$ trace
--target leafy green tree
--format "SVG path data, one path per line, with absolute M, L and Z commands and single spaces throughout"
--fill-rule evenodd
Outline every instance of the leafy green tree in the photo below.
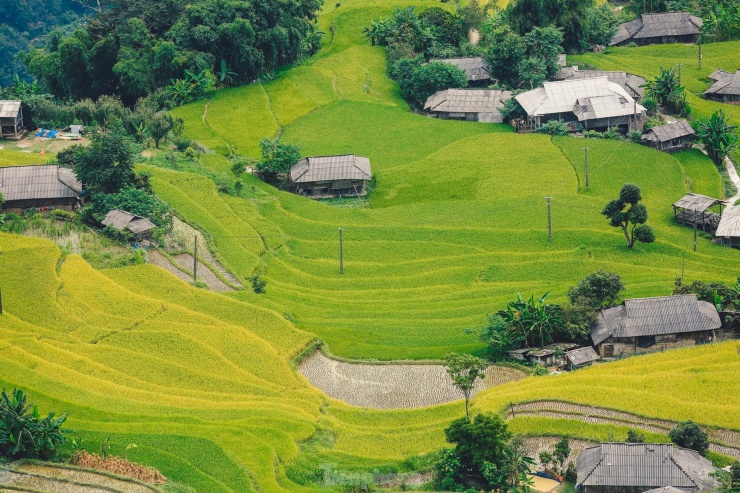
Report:
M 496 315 L 503 319 L 509 327 L 510 331 L 527 344 L 543 346 L 553 341 L 555 335 L 563 332 L 565 328 L 560 305 L 545 303 L 549 293 L 545 293 L 539 300 L 535 301 L 533 294 L 526 302 L 518 293 L 516 300 L 509 303 L 505 310 L 498 311 Z
M 59 447 L 67 441 L 65 434 L 71 431 L 62 428 L 68 415 L 57 416 L 53 412 L 42 418 L 37 407 L 33 403 L 29 404 L 27 395 L 21 390 L 17 389 L 8 394 L 4 388 L 0 396 L 0 457 L 9 460 L 16 460 L 27 458 L 47 460 L 54 458 Z
M 588 342 L 592 327 L 597 320 L 597 311 L 591 307 L 578 304 L 569 303 L 562 306 L 562 314 L 565 325 L 565 332 L 562 338 L 571 342 L 584 343 Z
M 633 184 L 625 184 L 620 191 L 619 198 L 609 202 L 602 211 L 602 215 L 609 219 L 611 226 L 620 228 L 623 230 L 627 243 L 628 248 L 632 248 L 635 242 L 650 243 L 654 242 L 655 238 L 651 228 L 645 224 L 648 218 L 647 208 L 640 202 L 642 198 L 639 187 Z
M 646 439 L 644 434 L 632 429 L 628 429 L 627 433 L 626 442 L 629 443 L 645 443 Z
M 585 43 L 587 15 L 587 10 L 594 3 L 590 0 L 516 0 L 509 3 L 506 9 L 509 21 L 514 31 L 522 35 L 530 32 L 537 27 L 547 27 L 552 26 L 562 30 L 563 38 L 562 45 L 566 52 L 579 52 Z
M 134 179 L 134 154 L 124 136 L 118 130 L 94 135 L 91 144 L 87 147 L 77 147 L 72 157 L 72 168 L 77 178 L 83 185 L 88 192 L 109 194 L 118 192 L 127 185 L 131 184 Z
M 489 356 L 494 360 L 501 360 L 508 356 L 508 351 L 514 349 L 519 348 L 523 344 L 524 338 L 520 332 L 515 332 L 510 330 L 510 324 L 500 315 L 495 314 L 493 315 L 488 315 L 488 325 L 481 329 L 478 335 L 480 340 L 486 344 Z
M 289 173 L 290 169 L 300 158 L 300 147 L 296 145 L 292 145 L 282 142 L 279 138 L 271 139 L 265 136 L 259 143 L 259 147 L 263 158 L 256 165 L 257 170 L 262 178 L 271 183 L 275 183 L 279 175 Z
M 590 274 L 569 289 L 567 295 L 571 303 L 586 306 L 597 310 L 603 308 L 614 306 L 618 303 L 621 294 L 625 289 L 623 282 L 618 274 L 601 269 Z
M 561 46 L 563 42 L 563 32 L 558 28 L 551 26 L 545 27 L 535 27 L 523 37 L 528 57 L 539 59 L 545 68 L 545 77 L 550 78 L 559 72 L 559 55 L 563 50 Z
M 531 89 L 537 87 L 547 79 L 547 65 L 543 59 L 536 57 L 527 57 L 519 63 L 519 79 L 521 83 L 527 86 Z
M 105 194 L 94 194 L 91 199 L 80 211 L 81 216 L 87 220 L 101 221 L 108 212 L 116 209 L 123 210 L 150 219 L 157 227 L 167 229 L 171 227 L 172 217 L 170 208 L 156 197 L 143 189 L 127 186 L 117 193 Z
M 645 85 L 647 96 L 652 98 L 667 111 L 674 113 L 684 113 L 687 107 L 684 87 L 681 85 L 676 72 L 674 69 L 665 69 L 660 66 L 660 74 L 654 79 L 648 81 Z
M 585 35 L 583 49 L 593 45 L 608 45 L 617 32 L 620 21 L 611 5 L 605 3 L 598 7 L 591 7 L 587 9 L 586 14 Z
M 669 437 L 673 443 L 681 447 L 693 450 L 705 457 L 709 449 L 709 442 L 707 432 L 694 422 L 691 420 L 679 423 L 669 432 Z
M 174 126 L 174 119 L 168 114 L 154 114 L 149 117 L 146 123 L 146 128 L 149 134 L 155 142 L 155 148 L 159 149 L 159 144 L 161 140 L 165 140 Z
M 729 124 L 729 116 L 725 116 L 724 111 L 720 109 L 713 114 L 707 119 L 701 120 L 698 125 L 697 132 L 697 136 L 704 145 L 706 151 L 709 156 L 717 166 L 721 166 L 725 158 L 737 149 L 738 136 L 735 131 L 736 126 Z
M 458 388 L 464 395 L 465 401 L 466 416 L 470 417 L 469 408 L 469 401 L 471 393 L 474 388 L 476 381 L 485 377 L 486 365 L 484 361 L 472 355 L 468 354 L 449 353 L 444 358 L 446 370 L 452 381 L 454 386 Z
M 548 451 L 544 450 L 539 453 L 539 461 L 543 468 L 543 469 L 547 469 L 550 464 L 553 463 L 554 459 L 553 455 Z
M 498 29 L 491 34 L 491 40 L 490 45 L 484 50 L 484 57 L 491 71 L 491 75 L 505 85 L 512 87 L 518 83 L 520 65 L 525 58 L 526 48 L 523 38 L 514 32 L 507 26 Z
M 463 70 L 451 64 L 440 62 L 433 62 L 422 65 L 413 71 L 409 83 L 401 86 L 401 91 L 405 98 L 413 102 L 418 106 L 423 106 L 427 99 L 432 95 L 438 91 L 450 88 L 462 88 L 467 87 L 467 75 Z
M 571 448 L 567 437 L 562 437 L 555 445 L 553 455 L 556 461 L 558 461 L 560 471 L 562 471 L 565 463 L 571 452 Z
M 526 487 L 525 492 L 530 487 L 534 486 L 533 480 L 530 478 L 530 474 L 536 463 L 527 453 L 525 443 L 522 437 L 517 435 L 510 439 L 504 452 L 507 464 L 508 474 L 507 485 L 510 492 L 521 491 L 522 487 Z
M 740 487 L 740 462 L 736 461 L 730 467 L 730 474 L 732 486 L 736 488 Z
M 505 100 L 503 106 L 499 111 L 501 112 L 504 122 L 514 121 L 517 132 L 522 124 L 526 121 L 527 115 L 520 103 L 516 100 L 515 96 L 523 91 L 520 91 L 514 91 L 509 99 Z
M 509 472 L 509 466 L 506 455 L 507 443 L 512 436 L 506 425 L 498 415 L 490 413 L 475 415 L 472 420 L 465 417 L 453 421 L 445 431 L 446 440 L 455 446 L 451 454 L 459 465 L 456 476 L 461 483 L 465 477 L 473 476 L 485 478 L 489 490 L 500 489 L 505 490 Z
M 465 28 L 465 23 L 463 18 L 439 7 L 432 7 L 423 11 L 419 16 L 420 21 L 424 23 L 431 28 L 434 38 L 440 43 L 446 44 L 454 46 L 459 46 L 462 40 L 466 39 L 467 32 Z

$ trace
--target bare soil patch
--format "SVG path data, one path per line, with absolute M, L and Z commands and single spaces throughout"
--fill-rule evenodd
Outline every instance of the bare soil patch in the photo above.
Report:
M 235 291 L 232 287 L 225 283 L 206 265 L 200 262 L 199 261 L 197 269 L 197 280 L 201 281 L 206 283 L 210 290 L 219 292 L 230 291 Z M 190 254 L 184 253 L 176 255 L 173 257 L 176 263 L 186 269 L 192 271 L 194 257 Z
M 76 483 L 71 481 L 40 476 L 20 472 L 12 471 L 5 474 L 5 479 L 4 486 L 59 493 L 109 493 L 114 492 L 127 493 L 127 490 L 119 490 L 105 486 L 100 486 Z
M 234 275 L 221 265 L 212 253 L 207 249 L 206 244 L 200 232 L 188 224 L 174 216 L 173 221 L 172 235 L 174 240 L 181 245 L 183 249 L 191 253 L 193 248 L 193 240 L 196 235 L 199 237 L 199 257 L 202 258 L 217 270 L 219 274 L 235 287 L 243 287 Z
M 147 253 L 149 264 L 155 265 L 164 269 L 171 273 L 180 279 L 188 282 L 192 282 L 192 276 L 190 276 L 173 265 L 170 262 L 165 256 L 155 249 L 150 249 Z
M 74 482 L 98 485 L 126 493 L 156 493 L 158 490 L 139 483 L 126 481 L 119 479 L 90 470 L 81 470 L 37 464 L 22 464 L 17 467 L 17 471 L 54 478 L 63 478 Z
M 463 399 L 461 392 L 455 388 L 442 365 L 411 364 L 394 364 L 382 365 L 347 363 L 333 360 L 318 351 L 301 362 L 298 369 L 313 385 L 323 391 L 329 396 L 356 406 L 384 409 L 419 408 Z M 519 380 L 527 375 L 523 372 L 514 368 L 495 366 L 488 367 L 485 379 L 478 382 L 472 394 L 474 395 L 481 390 L 512 381 Z

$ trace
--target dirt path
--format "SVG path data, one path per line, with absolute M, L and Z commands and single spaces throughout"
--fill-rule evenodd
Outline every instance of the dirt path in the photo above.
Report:
M 730 179 L 738 191 L 734 197 L 728 198 L 725 202 L 729 205 L 734 205 L 736 201 L 740 200 L 740 178 L 734 165 L 728 156 L 724 161 L 727 172 Z
M 199 262 L 197 269 L 197 279 L 206 283 L 210 290 L 218 292 L 233 291 L 235 290 L 233 288 L 225 283 L 207 266 Z M 184 253 L 173 257 L 176 263 L 182 267 L 191 271 L 193 270 L 193 263 L 194 259 L 192 255 Z
M 147 252 L 148 262 L 153 265 L 155 265 L 164 269 L 171 273 L 180 279 L 188 282 L 192 282 L 192 277 L 183 272 L 170 263 L 166 257 L 157 250 L 152 249 Z
M 241 283 L 237 280 L 235 276 L 225 268 L 205 246 L 206 242 L 204 241 L 200 232 L 188 224 L 175 217 L 173 219 L 173 236 L 176 241 L 183 245 L 188 245 L 188 242 L 191 242 L 195 235 L 199 235 L 199 258 L 203 259 L 216 269 L 219 273 L 224 278 L 234 287 L 238 288 L 242 287 Z M 192 269 L 192 263 L 190 269 Z
M 329 396 L 356 406 L 384 409 L 416 408 L 445 403 L 462 399 L 462 394 L 452 384 L 443 365 L 407 364 L 394 364 L 382 365 L 345 363 L 327 358 L 322 352 L 318 351 L 301 362 L 298 369 L 314 386 L 322 390 Z M 472 395 L 481 390 L 512 381 L 519 380 L 527 375 L 523 372 L 510 367 L 492 366 L 487 370 L 486 378 L 478 383 Z

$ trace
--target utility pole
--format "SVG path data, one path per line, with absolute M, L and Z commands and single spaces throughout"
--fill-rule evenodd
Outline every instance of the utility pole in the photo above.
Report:
M 2 300 L 2 292 L 0 289 L 0 315 L 4 314 L 3 313 Z
M 588 147 L 584 147 L 583 149 L 585 154 L 584 154 L 585 176 L 585 184 L 586 190 L 589 190 L 589 179 L 588 158 L 588 153 L 589 149 Z
M 696 252 L 697 250 L 697 215 L 695 210 L 694 212 L 694 222 L 693 227 L 694 231 L 693 246 L 693 251 Z
M 343 274 L 344 272 L 343 265 L 343 228 L 339 228 L 339 268 L 340 274 L 344 275 Z
M 198 238 L 197 234 L 195 235 L 194 236 L 194 245 L 193 266 L 193 278 L 194 282 L 197 282 L 197 269 L 198 259 L 197 261 L 198 253 Z
M 681 67 L 683 64 L 684 63 L 679 63 L 677 64 L 678 68 L 678 82 L 680 85 L 681 81 Z
M 702 48 L 701 39 L 699 39 L 698 46 L 698 67 L 699 71 L 701 69 L 702 59 Z
M 547 200 L 548 222 L 548 241 L 552 241 L 552 231 L 551 210 L 551 203 L 552 197 L 548 196 L 544 198 Z

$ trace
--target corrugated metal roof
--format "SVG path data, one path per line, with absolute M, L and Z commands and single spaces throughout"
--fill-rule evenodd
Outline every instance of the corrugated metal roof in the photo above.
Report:
M 124 211 L 115 209 L 109 212 L 103 220 L 102 223 L 104 225 L 120 231 L 127 229 L 136 235 L 156 228 L 156 225 L 146 218 Z
M 484 80 L 490 80 L 491 76 L 487 68 L 487 65 L 485 61 L 482 57 L 467 57 L 463 58 L 432 59 L 430 62 L 438 62 L 451 64 L 456 66 L 465 72 L 469 82 L 472 82 Z
M 423 109 L 433 112 L 458 113 L 499 113 L 498 109 L 502 107 L 505 100 L 511 98 L 511 92 L 495 89 L 448 89 L 437 92 L 428 98 Z
M 82 189 L 81 185 L 76 179 L 72 171 L 65 168 L 60 168 L 56 165 L 37 165 L 33 166 L 17 166 L 0 168 L 0 190 L 6 201 L 71 198 L 77 197 Z
M 730 238 L 728 237 L 740 237 L 740 206 L 728 205 L 723 211 L 715 235 L 718 237 Z
M 595 361 L 601 359 L 594 349 L 594 348 L 589 346 L 589 347 L 580 348 L 568 351 L 564 354 L 565 358 L 573 365 L 580 365 Z
M 667 12 L 669 13 L 643 14 L 640 19 L 633 20 L 619 25 L 617 33 L 610 42 L 610 46 L 622 43 L 630 39 L 638 39 L 683 36 L 698 35 L 703 23 L 701 18 L 692 15 L 688 12 Z
M 721 325 L 719 315 L 714 307 L 709 303 L 697 300 L 696 295 L 692 294 L 687 295 L 647 298 L 640 298 L 625 300 L 624 304 L 616 307 L 601 310 L 599 317 L 591 332 L 591 337 L 594 344 L 598 344 L 610 337 L 625 338 L 694 332 L 718 329 Z
M 633 114 L 635 110 L 634 99 L 619 85 L 609 81 L 607 77 L 596 77 L 592 78 L 567 80 L 552 82 L 545 82 L 542 87 L 515 96 L 529 116 L 540 116 L 573 112 L 579 99 L 609 97 L 598 101 L 598 108 L 599 118 L 615 117 Z M 639 103 L 636 107 L 638 114 L 644 113 L 645 109 Z
M 680 199 L 680 200 L 673 204 L 676 207 L 701 212 L 706 210 L 715 205 L 722 203 L 721 200 L 712 198 L 707 196 L 693 193 L 688 193 Z
M 686 490 L 677 488 L 672 486 L 665 486 L 663 487 L 651 489 L 643 493 L 686 493 Z
M 588 98 L 579 98 L 576 102 L 573 112 L 580 121 L 596 119 L 603 119 L 613 117 L 633 115 L 635 112 L 635 102 L 629 103 L 622 98 L 616 95 L 610 96 L 603 96 Z
M 732 75 L 732 73 L 723 70 L 718 68 L 713 73 L 708 76 L 708 78 L 717 81 L 723 79 L 724 77 Z
M 5 100 L 0 100 L 0 118 L 16 118 L 21 110 L 21 101 Z
M 683 120 L 678 120 L 678 121 L 654 127 L 644 133 L 642 138 L 654 142 L 667 142 L 677 138 L 685 137 L 691 135 L 695 135 L 695 131 L 687 121 Z
M 318 182 L 340 180 L 371 180 L 371 169 L 370 162 L 368 158 L 356 156 L 352 154 L 347 155 L 325 156 L 308 157 L 299 161 L 291 168 L 290 175 L 291 180 L 295 183 L 303 183 Z
M 693 451 L 679 448 L 668 444 L 604 443 L 599 446 L 586 449 L 580 454 L 577 464 L 577 485 L 593 486 L 634 487 L 656 488 L 671 486 L 681 489 L 683 493 L 690 492 L 698 493 L 713 490 L 718 482 L 708 474 L 717 471 L 710 461 Z
M 647 81 L 642 77 L 622 71 L 581 70 L 576 66 L 561 68 L 554 80 L 586 79 L 600 77 L 606 77 L 609 81 L 619 85 L 629 92 L 629 94 L 637 94 L 640 98 L 644 97 L 644 88 L 642 87 Z
M 740 95 L 740 69 L 733 74 L 724 72 L 727 74 L 723 76 L 712 85 L 704 94 L 709 95 L 715 94 L 718 95 Z

